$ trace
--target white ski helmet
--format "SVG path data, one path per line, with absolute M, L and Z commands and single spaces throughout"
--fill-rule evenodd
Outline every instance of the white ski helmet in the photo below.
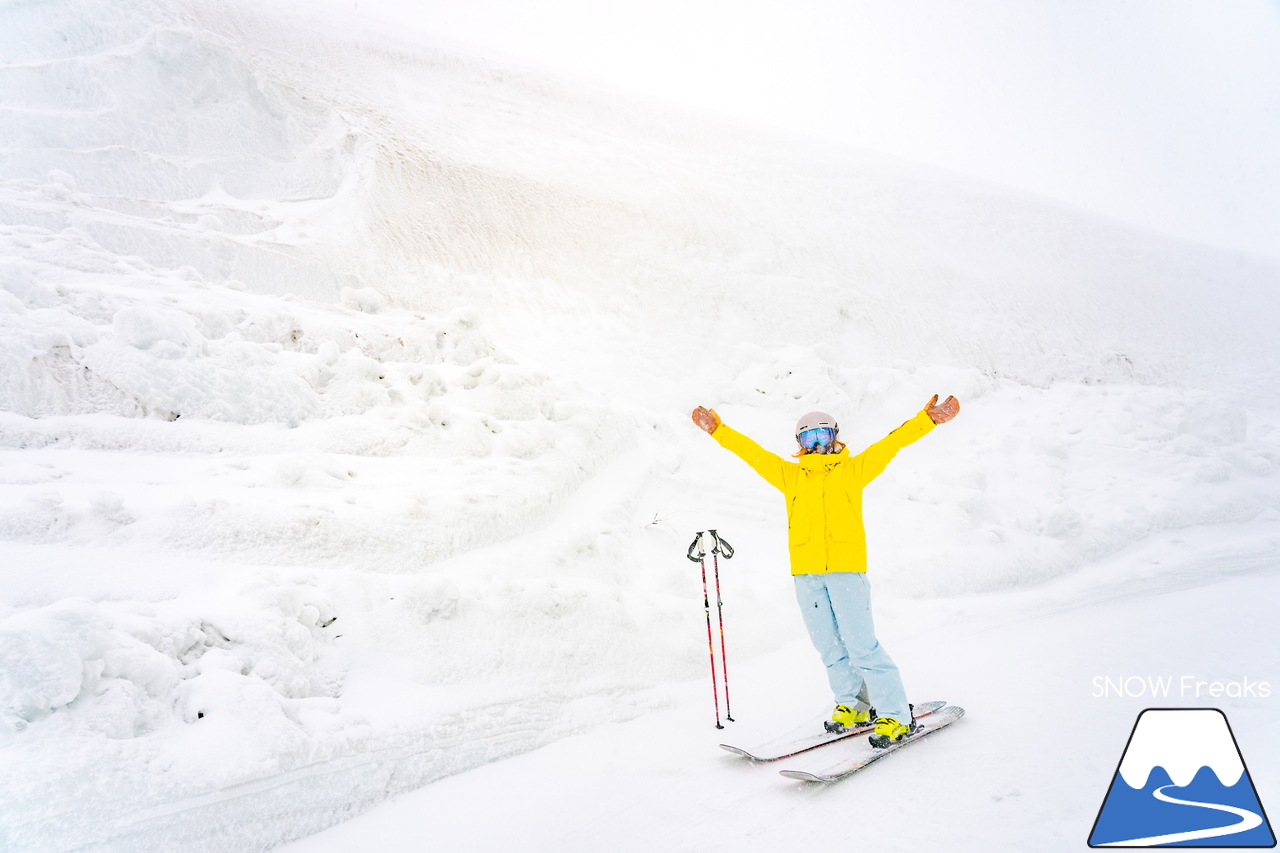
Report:
M 824 429 L 830 430 L 830 437 L 832 442 L 838 437 L 839 427 L 835 418 L 826 412 L 816 411 L 807 414 L 800 418 L 796 425 L 795 434 L 797 442 L 804 446 L 804 442 L 801 441 L 801 435 L 809 430 Z M 831 442 L 821 442 L 825 445 Z

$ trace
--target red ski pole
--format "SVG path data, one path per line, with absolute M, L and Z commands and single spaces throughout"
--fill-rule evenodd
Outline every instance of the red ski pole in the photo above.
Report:
M 722 673 L 726 696 L 726 720 L 734 721 L 731 715 L 729 692 L 727 677 L 727 658 L 725 652 L 725 643 L 721 596 L 718 574 L 718 558 L 713 551 L 713 559 L 715 582 L 717 593 L 717 605 L 722 653 Z
M 712 563 L 716 568 L 716 613 L 721 623 L 721 671 L 724 676 L 724 716 L 728 721 L 733 722 L 733 713 L 728 702 L 728 658 L 724 652 L 724 606 L 719 593 L 719 555 L 723 555 L 726 560 L 733 560 L 733 546 L 720 537 L 714 530 L 707 530 L 712 537 Z
M 709 598 L 705 568 L 705 548 L 701 545 L 703 533 L 699 532 L 690 546 L 687 554 L 687 558 L 700 564 L 704 591 L 704 611 L 706 618 L 708 641 L 716 719 L 716 729 L 724 729 L 720 721 L 716 670 L 714 660 L 714 645 L 710 620 L 709 605 Z

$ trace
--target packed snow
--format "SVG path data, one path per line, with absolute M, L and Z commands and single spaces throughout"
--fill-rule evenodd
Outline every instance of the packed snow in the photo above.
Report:
M 516 811 L 540 846 L 590 850 L 628 834 L 634 849 L 776 849 L 782 839 L 847 840 L 843 827 L 823 828 L 772 771 L 727 764 L 711 725 L 701 579 L 683 554 L 695 531 L 715 526 L 739 551 L 722 567 L 738 726 L 818 712 L 829 699 L 791 601 L 782 504 L 766 484 L 691 425 L 687 412 L 702 403 L 775 452 L 791 454 L 793 419 L 817 407 L 835 413 L 852 448 L 875 442 L 939 392 L 961 398 L 961 416 L 902 453 L 867 492 L 868 537 L 880 632 L 914 692 L 967 706 L 967 720 L 880 774 L 892 786 L 930 772 L 937 817 L 873 830 L 884 844 L 938 842 L 964 808 L 1008 836 L 972 837 L 970 850 L 1026 838 L 1064 795 L 1074 817 L 1099 803 L 1136 706 L 1089 697 L 1111 654 L 1158 675 L 1191 659 L 1205 675 L 1239 673 L 1280 683 L 1269 616 L 1280 549 L 1280 379 L 1269 344 L 1280 317 L 1280 261 L 1181 242 L 965 178 L 684 110 L 452 47 L 405 41 L 392 28 L 325 7 L 129 0 L 0 4 L 0 766 L 0 847 L 18 850 L 250 850 L 304 837 L 426 784 L 431 820 L 375 811 L 337 830 L 453 844 L 561 762 L 574 801 L 551 809 L 543 790 Z M 1027 713 L 1028 689 L 1063 704 L 1046 715 L 1074 736 L 1045 736 L 1042 771 L 1052 782 L 965 769 Z M 1213 700 L 1254 725 L 1256 764 L 1276 766 L 1280 739 L 1257 733 L 1280 697 Z M 611 785 L 672 817 L 658 836 L 637 831 L 612 805 Z M 670 840 L 711 811 L 720 835 L 714 845 Z M 1209 645 L 1130 650 L 1170 626 Z M 997 816 L 1012 784 L 1036 805 L 1007 824 Z M 1054 817 L 1065 850 L 1089 830 Z M 564 826 L 585 812 L 620 815 L 617 823 Z M 308 842 L 360 850 L 358 836 L 318 836 Z M 1265 768 L 1254 778 L 1264 804 L 1280 778 Z M 513 844 L 490 826 L 475 850 Z M 819 800 L 857 808 L 852 787 Z M 712 796 L 723 783 L 739 793 L 727 806 Z M 1097 723 L 1099 752 L 1079 749 Z M 499 777 L 528 785 L 489 794 Z M 690 777 L 661 792 L 687 760 Z

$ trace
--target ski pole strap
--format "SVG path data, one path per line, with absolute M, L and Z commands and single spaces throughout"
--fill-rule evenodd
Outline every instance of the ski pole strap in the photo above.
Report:
M 687 552 L 687 559 L 693 562 L 702 562 L 707 554 L 705 550 L 701 545 L 702 537 L 702 533 L 700 530 L 696 535 Z
M 734 549 L 729 543 L 717 534 L 715 529 L 708 531 L 716 543 L 713 549 L 713 553 L 725 556 L 726 559 L 730 559 L 734 554 Z

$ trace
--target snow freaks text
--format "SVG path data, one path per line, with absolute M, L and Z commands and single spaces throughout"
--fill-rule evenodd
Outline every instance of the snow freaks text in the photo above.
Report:
M 1194 698 L 1246 697 L 1267 698 L 1272 694 L 1270 682 L 1254 680 L 1248 677 L 1227 681 L 1202 679 L 1192 675 L 1172 676 L 1095 676 L 1092 681 L 1093 687 L 1092 698 L 1107 698 L 1172 697 L 1185 699 Z

